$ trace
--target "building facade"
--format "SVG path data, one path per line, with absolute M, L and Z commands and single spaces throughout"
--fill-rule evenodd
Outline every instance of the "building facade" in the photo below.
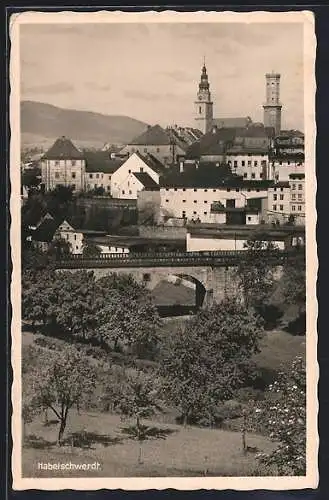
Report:
M 71 187 L 75 191 L 84 191 L 85 187 L 85 174 L 86 162 L 83 154 L 72 142 L 72 141 L 64 136 L 57 139 L 53 145 L 42 157 L 40 161 L 41 167 L 41 176 L 42 184 L 46 191 L 52 190 L 59 186 Z
M 280 102 L 280 82 L 281 74 L 272 72 L 266 74 L 266 100 L 263 105 L 264 113 L 264 127 L 273 127 L 275 130 L 275 134 L 279 136 L 281 129 L 281 115 L 282 105 Z

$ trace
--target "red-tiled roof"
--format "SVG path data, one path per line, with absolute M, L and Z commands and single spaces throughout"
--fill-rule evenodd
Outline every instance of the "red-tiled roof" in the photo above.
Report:
M 56 160 L 65 159 L 72 159 L 70 160 L 83 159 L 84 155 L 72 142 L 72 141 L 64 136 L 61 137 L 57 139 L 53 145 L 45 154 L 42 158 L 45 159 L 52 159 Z

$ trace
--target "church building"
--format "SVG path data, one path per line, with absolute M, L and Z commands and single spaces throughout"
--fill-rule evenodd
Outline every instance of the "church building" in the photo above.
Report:
M 204 62 L 202 69 L 200 82 L 198 87 L 197 96 L 195 103 L 195 120 L 196 126 L 203 134 L 207 134 L 215 125 L 218 129 L 225 128 L 246 128 L 252 124 L 252 120 L 249 116 L 243 117 L 213 118 L 213 102 L 211 97 L 210 86 L 206 67 Z M 274 72 L 266 74 L 266 101 L 263 105 L 264 113 L 264 127 L 269 128 L 274 128 L 276 136 L 280 133 L 281 127 L 281 112 L 282 106 L 280 102 L 280 74 Z

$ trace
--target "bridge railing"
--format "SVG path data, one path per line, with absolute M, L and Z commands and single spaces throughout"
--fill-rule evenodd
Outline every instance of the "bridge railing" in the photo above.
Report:
M 58 261 L 58 267 L 70 268 L 87 267 L 140 267 L 144 266 L 197 265 L 233 265 L 242 260 L 247 251 L 238 249 L 237 251 L 211 251 L 189 252 L 168 252 L 154 253 L 156 252 L 122 254 L 106 253 L 91 257 L 87 257 L 77 254 L 66 257 Z M 280 262 L 289 257 L 296 256 L 301 256 L 305 253 L 301 250 L 291 249 L 293 250 L 256 251 L 254 255 L 258 257 L 262 254 L 268 259 Z

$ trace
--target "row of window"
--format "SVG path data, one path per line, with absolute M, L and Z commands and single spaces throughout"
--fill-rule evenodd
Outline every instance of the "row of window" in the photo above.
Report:
M 291 184 L 291 188 L 292 190 L 296 190 L 296 184 L 292 183 L 294 184 Z M 303 189 L 303 185 L 302 184 L 298 184 L 298 190 L 302 190 Z
M 100 187 L 105 189 L 105 187 L 102 183 L 100 186 L 97 184 L 91 185 L 93 184 L 87 184 L 87 188 L 88 190 L 91 189 L 96 189 Z M 109 185 L 107 186 L 106 187 L 107 191 L 110 191 L 111 187 Z
M 125 190 L 122 190 L 122 195 L 125 195 L 126 194 Z M 132 191 L 130 189 L 128 193 L 130 195 L 132 195 Z
M 240 188 L 227 188 L 226 191 L 229 192 L 233 191 L 240 192 Z M 209 190 L 207 189 L 200 189 L 200 191 L 202 191 L 206 192 L 211 191 L 215 193 L 218 191 L 216 189 Z M 252 191 L 250 188 L 249 188 L 241 190 L 244 191 L 250 192 Z M 254 191 L 259 192 L 260 192 L 260 189 L 258 188 L 252 190 Z M 178 188 L 174 188 L 172 189 L 176 192 L 180 190 Z M 198 189 L 196 188 L 193 189 L 194 192 L 198 192 Z M 169 191 L 173 188 L 166 188 L 166 191 Z M 186 188 L 182 188 L 182 191 L 185 192 L 186 190 Z M 219 191 L 221 192 L 224 190 L 220 189 Z
M 207 204 L 208 202 L 208 200 L 204 200 L 204 204 Z M 170 203 L 168 202 L 171 200 L 167 199 L 165 201 L 166 203 Z M 182 201 L 183 203 L 187 203 L 185 202 L 188 200 L 184 199 Z M 198 204 L 198 200 L 194 200 L 195 205 L 197 202 Z
M 75 160 L 71 160 L 71 166 L 76 166 L 77 162 Z M 60 161 L 59 160 L 55 160 L 54 164 L 56 165 L 54 166 L 58 166 L 60 165 Z
M 259 166 L 259 162 L 258 161 L 254 161 L 253 164 L 254 167 L 258 167 Z M 233 162 L 233 166 L 236 167 L 238 167 L 238 161 L 234 160 Z M 252 161 L 247 161 L 247 165 L 248 167 L 252 167 Z M 243 167 L 246 166 L 246 163 L 243 159 L 241 162 L 241 166 Z M 265 162 L 267 161 L 262 161 L 260 166 L 265 167 L 267 163 Z M 230 167 L 231 162 L 229 160 L 228 164 Z
M 251 179 L 256 179 L 256 177 L 255 173 L 251 173 Z M 259 178 L 262 179 L 263 179 L 263 174 L 261 171 L 259 174 Z M 248 173 L 245 172 L 243 175 L 244 178 L 247 178 L 248 177 Z
M 277 197 L 278 195 L 276 194 L 273 195 L 273 199 L 275 202 L 278 198 Z M 280 200 L 283 200 L 284 199 L 284 195 L 282 194 L 279 195 L 280 197 Z
M 100 174 L 102 179 L 104 176 L 103 172 L 102 174 L 96 173 L 97 174 L 90 173 L 89 176 L 90 179 L 93 179 L 94 174 L 96 179 L 100 178 Z M 109 173 L 108 178 L 111 179 L 111 174 L 110 175 Z
M 297 199 L 300 201 L 302 201 L 303 197 L 303 194 L 299 193 L 298 192 Z M 294 192 L 291 196 L 292 201 L 293 200 L 296 200 L 296 195 Z
M 280 204 L 278 209 L 277 205 L 273 205 L 273 211 L 278 211 L 276 210 L 282 211 L 284 210 L 284 206 Z M 297 208 L 298 211 L 302 211 L 302 206 L 300 205 L 298 205 Z M 292 211 L 296 211 L 296 206 L 294 205 L 292 205 Z
M 131 151 L 132 153 L 139 152 L 139 150 L 134 148 L 131 148 Z M 143 147 L 143 152 L 146 153 L 148 152 L 148 148 L 146 146 L 144 149 Z M 158 146 L 156 149 L 157 154 L 158 153 L 160 153 L 160 149 Z M 152 149 L 151 150 L 152 152 Z

